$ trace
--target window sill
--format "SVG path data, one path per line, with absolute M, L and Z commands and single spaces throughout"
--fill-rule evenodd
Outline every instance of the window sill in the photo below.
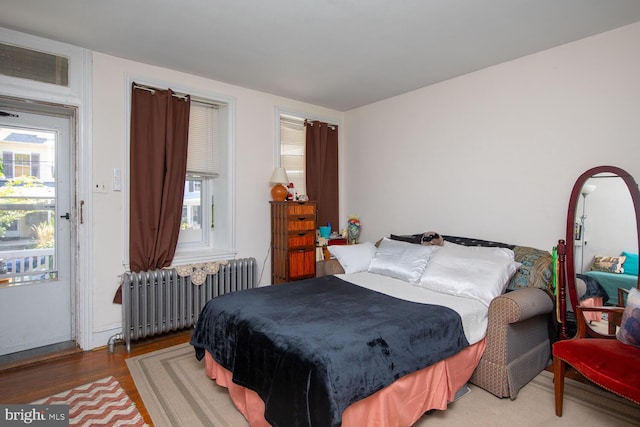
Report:
M 234 259 L 237 255 L 237 251 L 228 249 L 215 249 L 211 250 L 184 250 L 176 253 L 171 265 L 173 266 L 192 263 L 198 263 L 222 260 Z

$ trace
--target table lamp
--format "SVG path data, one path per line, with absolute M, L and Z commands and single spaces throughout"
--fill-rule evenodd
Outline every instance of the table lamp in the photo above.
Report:
M 285 169 L 279 167 L 274 169 L 270 181 L 273 184 L 275 184 L 271 191 L 272 199 L 274 201 L 285 201 L 288 193 L 288 190 L 281 184 L 288 184 L 289 182 Z

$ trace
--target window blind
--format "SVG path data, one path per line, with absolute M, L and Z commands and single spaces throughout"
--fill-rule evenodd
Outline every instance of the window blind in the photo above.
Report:
M 204 103 L 192 100 L 191 105 L 189 124 L 187 171 L 189 175 L 215 176 L 219 176 L 219 162 L 217 150 L 218 133 L 218 108 L 216 105 Z
M 282 115 L 280 118 L 280 166 L 286 170 L 289 181 L 293 183 L 299 195 L 306 194 L 306 171 L 305 157 L 306 133 L 303 119 Z

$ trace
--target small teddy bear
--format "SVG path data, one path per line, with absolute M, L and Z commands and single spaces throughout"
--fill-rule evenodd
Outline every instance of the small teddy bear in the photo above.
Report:
M 444 242 L 444 240 L 440 234 L 436 232 L 431 231 L 423 233 L 421 240 L 421 245 L 426 245 L 443 246 Z

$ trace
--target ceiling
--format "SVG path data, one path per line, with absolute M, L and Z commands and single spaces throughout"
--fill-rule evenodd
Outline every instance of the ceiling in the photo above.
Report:
M 108 0 L 0 0 L 0 26 L 41 36 L 112 55 L 185 72 L 342 111 L 348 110 L 507 61 L 629 24 L 640 21 L 640 0 L 366 0 Z

